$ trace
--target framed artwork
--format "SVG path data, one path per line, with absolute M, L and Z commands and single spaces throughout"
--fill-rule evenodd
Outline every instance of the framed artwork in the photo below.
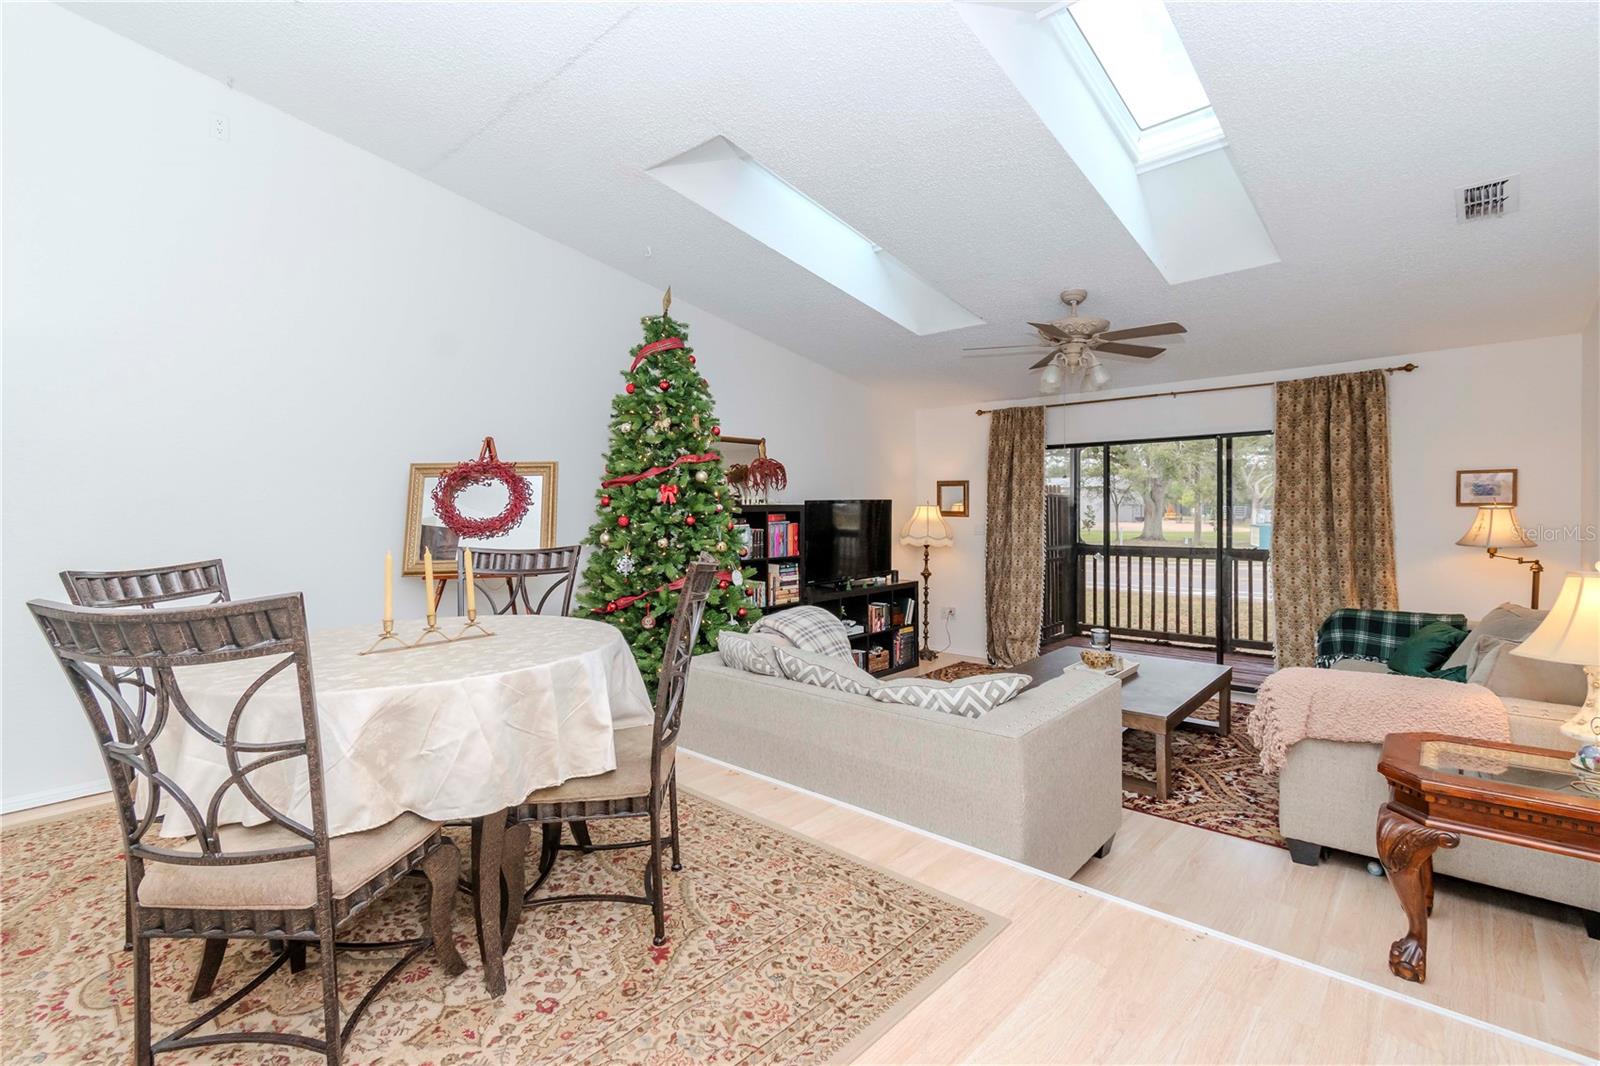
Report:
M 965 480 L 941 480 L 936 483 L 936 499 L 940 514 L 949 517 L 967 517 L 969 513 L 969 482 Z
M 1456 506 L 1461 507 L 1474 507 L 1493 504 L 1502 504 L 1512 506 L 1517 505 L 1517 469 L 1500 469 L 1496 470 L 1457 470 L 1456 475 Z
M 458 463 L 442 463 L 412 463 L 410 469 L 402 566 L 403 575 L 421 575 L 423 571 L 422 555 L 425 548 L 431 550 L 438 576 L 454 576 L 457 551 L 460 547 L 529 549 L 554 547 L 557 491 L 557 462 L 515 462 L 516 472 L 523 477 L 529 488 L 529 507 L 520 522 L 507 534 L 491 538 L 461 538 L 441 522 L 431 496 L 440 476 Z M 456 496 L 456 507 L 465 518 L 488 518 L 505 511 L 509 495 L 504 485 L 494 483 L 470 486 Z

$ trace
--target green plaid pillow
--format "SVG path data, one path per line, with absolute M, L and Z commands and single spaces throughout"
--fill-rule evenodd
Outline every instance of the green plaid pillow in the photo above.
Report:
M 1351 658 L 1387 662 L 1397 648 L 1422 626 L 1435 622 L 1444 622 L 1458 629 L 1467 629 L 1467 620 L 1464 615 L 1345 608 L 1334 611 L 1320 626 L 1317 639 L 1315 666 L 1326 668 L 1341 659 Z

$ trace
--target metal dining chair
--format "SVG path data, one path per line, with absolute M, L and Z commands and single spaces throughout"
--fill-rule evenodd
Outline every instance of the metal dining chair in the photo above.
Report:
M 225 1043 L 270 1043 L 310 1049 L 337 1065 L 350 1032 L 373 999 L 403 967 L 431 945 L 447 975 L 464 970 L 450 930 L 450 915 L 461 856 L 437 824 L 407 813 L 376 829 L 330 838 L 303 599 L 293 595 L 157 611 L 96 609 L 33 600 L 28 606 L 87 716 L 98 743 L 114 796 L 129 874 L 134 931 L 134 1059 L 137 1066 L 152 1064 L 155 1054 Z M 265 969 L 197 1018 L 157 1041 L 151 1037 L 151 950 L 158 938 L 199 939 L 206 943 L 195 993 L 208 996 L 230 938 L 282 943 Z M 322 1037 L 275 1031 L 194 1033 L 254 990 L 287 961 L 292 971 L 303 968 L 308 943 L 321 949 Z M 336 934 L 406 874 L 420 868 L 430 886 L 428 932 L 417 938 L 380 944 L 340 942 Z M 225 729 L 198 718 L 179 685 L 177 669 L 261 659 L 261 673 L 244 686 Z M 220 749 L 231 773 L 211 795 L 190 795 L 162 770 L 155 748 L 169 730 L 188 730 Z M 241 722 L 262 686 L 282 675 L 297 684 L 301 737 L 241 741 Z M 337 955 L 340 951 L 403 950 L 340 1026 Z M 251 774 L 293 759 L 305 759 L 310 812 L 308 825 L 273 805 L 252 785 Z M 267 820 L 259 826 L 218 825 L 224 796 L 234 788 Z M 151 698 L 134 709 L 106 673 L 132 670 L 150 678 Z M 177 847 L 166 841 L 180 815 L 193 836 Z
M 559 592 L 559 616 L 569 616 L 582 547 L 574 545 L 547 549 L 516 550 L 510 549 L 472 549 L 474 575 L 479 594 L 489 602 L 491 614 L 542 614 L 553 595 Z M 457 550 L 457 612 L 463 616 L 466 612 L 465 552 Z M 532 602 L 527 581 L 544 577 L 555 579 L 545 588 L 536 605 Z M 483 586 L 483 581 L 505 581 L 506 601 L 498 604 Z
M 525 906 L 534 907 L 566 902 L 603 901 L 640 904 L 652 907 L 655 945 L 665 943 L 664 896 L 661 867 L 662 843 L 670 844 L 672 870 L 681 870 L 675 754 L 689 669 L 716 563 L 704 558 L 688 567 L 664 651 L 652 724 L 615 731 L 616 769 L 606 774 L 572 779 L 561 785 L 534 792 L 510 812 L 506 853 L 521 859 L 529 846 L 532 824 L 541 826 L 542 836 L 538 874 L 533 886 L 522 892 L 523 862 L 506 863 L 509 900 L 522 893 Z M 552 870 L 559 850 L 595 851 L 649 846 L 650 855 L 643 872 L 643 895 L 577 894 L 539 897 L 535 895 Z M 643 840 L 597 844 L 588 841 L 586 832 L 576 845 L 561 844 L 561 826 L 618 818 L 649 818 L 649 837 Z M 508 945 L 514 933 L 519 907 L 509 907 L 502 941 Z M 663 842 L 661 822 L 665 812 L 671 833 Z
M 73 605 L 101 608 L 136 607 L 151 609 L 188 600 L 201 600 L 212 603 L 231 601 L 222 559 L 212 559 L 190 563 L 112 571 L 67 570 L 58 574 Z M 140 714 L 152 689 L 142 670 L 137 668 L 105 674 L 114 685 L 129 687 L 138 692 Z M 129 898 L 125 903 L 125 931 L 124 950 L 132 950 L 132 904 Z

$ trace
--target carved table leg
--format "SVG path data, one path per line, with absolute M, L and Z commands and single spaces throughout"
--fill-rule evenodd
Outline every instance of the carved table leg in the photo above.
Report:
M 1408 933 L 1391 945 L 1388 967 L 1395 976 L 1420 983 L 1426 980 L 1427 920 L 1431 910 L 1433 853 L 1438 847 L 1455 848 L 1461 839 L 1455 833 L 1427 827 L 1384 804 L 1378 814 L 1376 837 L 1378 856 L 1387 873 L 1408 921 Z
M 471 833 L 473 858 L 475 922 L 484 970 L 484 983 L 491 997 L 500 997 L 506 990 L 503 956 L 502 927 L 504 916 L 501 909 L 503 856 L 506 834 L 506 812 L 502 810 L 489 815 L 473 819 Z

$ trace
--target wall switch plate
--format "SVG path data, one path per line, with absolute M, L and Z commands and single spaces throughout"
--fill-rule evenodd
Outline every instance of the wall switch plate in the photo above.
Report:
M 209 117 L 209 129 L 212 139 L 223 142 L 230 141 L 230 125 L 228 117 L 219 113 L 211 113 Z

